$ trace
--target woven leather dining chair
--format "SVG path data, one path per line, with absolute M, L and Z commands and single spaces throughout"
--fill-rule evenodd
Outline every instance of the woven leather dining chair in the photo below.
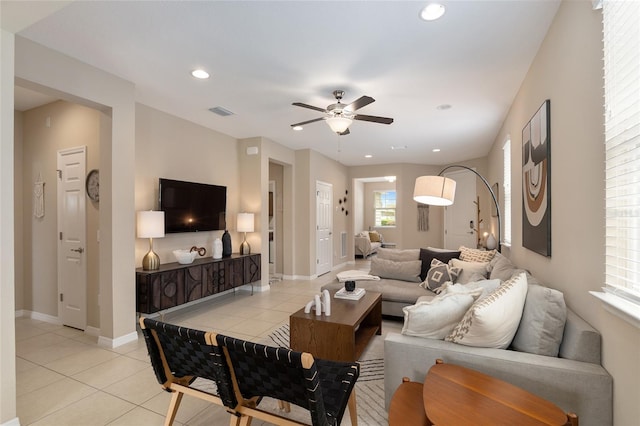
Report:
M 141 317 L 139 321 L 151 361 L 152 366 L 158 381 L 165 390 L 173 394 L 165 420 L 165 426 L 173 425 L 183 395 L 187 394 L 216 404 L 226 406 L 231 413 L 237 404 L 237 400 L 234 393 L 229 368 L 221 348 L 216 345 L 215 334 L 208 332 L 181 327 L 147 318 Z M 198 377 L 214 381 L 217 387 L 217 395 L 190 386 Z M 238 424 L 240 418 L 232 413 L 230 425 Z
M 287 348 L 275 348 L 218 334 L 216 337 L 218 345 L 223 348 L 230 366 L 234 389 L 238 403 L 235 411 L 241 416 L 240 425 L 250 424 L 251 419 L 255 417 L 279 425 L 297 425 L 301 424 L 259 409 L 257 405 L 262 397 L 269 397 L 294 404 L 309 411 L 312 426 L 334 426 L 340 424 L 349 400 L 353 397 L 351 406 L 355 409 L 355 395 L 354 386 L 359 376 L 359 363 L 331 361 L 316 359 L 309 353 L 297 352 Z M 353 411 L 352 416 L 352 424 L 356 426 L 357 420 Z

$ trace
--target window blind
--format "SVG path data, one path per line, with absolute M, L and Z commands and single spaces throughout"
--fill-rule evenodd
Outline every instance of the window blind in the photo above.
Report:
M 606 290 L 640 303 L 640 1 L 613 1 L 605 0 L 603 6 L 605 107 L 606 199 L 605 234 L 606 238 L 605 257 L 605 276 Z
M 503 220 L 504 229 L 503 236 L 503 243 L 509 245 L 510 245 L 512 241 L 511 218 L 511 148 L 510 150 L 511 141 L 507 140 L 503 147 L 503 191 L 504 195 L 503 204 L 504 211 Z

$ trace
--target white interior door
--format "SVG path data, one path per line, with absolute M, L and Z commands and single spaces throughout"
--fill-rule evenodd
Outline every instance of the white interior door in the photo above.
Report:
M 444 248 L 451 249 L 457 249 L 462 245 L 468 247 L 475 248 L 477 244 L 477 236 L 473 229 L 477 226 L 477 208 L 475 202 L 477 201 L 476 184 L 476 175 L 470 171 L 464 170 L 447 173 L 444 175 L 456 181 L 456 187 L 454 204 L 445 208 L 444 233 Z
M 57 189 L 58 213 L 58 314 L 62 324 L 84 330 L 86 326 L 86 290 L 87 270 L 85 202 L 86 150 L 85 146 L 59 151 L 57 157 L 58 180 Z
M 332 185 L 330 184 L 317 181 L 316 184 L 316 242 L 317 265 L 316 272 L 318 276 L 330 271 L 332 267 L 332 209 Z

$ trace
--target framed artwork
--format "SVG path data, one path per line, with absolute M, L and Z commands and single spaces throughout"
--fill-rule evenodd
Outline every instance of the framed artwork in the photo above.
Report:
M 523 194 L 522 201 L 523 247 L 545 256 L 551 257 L 551 187 L 550 176 L 551 172 L 550 161 L 550 100 L 546 100 L 523 129 L 522 134 L 522 185 Z
M 496 198 L 496 201 L 500 204 L 499 190 L 499 186 L 497 182 L 492 185 L 492 190 Z M 491 202 L 491 215 L 492 217 L 496 217 L 499 215 L 498 214 L 495 203 L 494 204 L 492 199 Z

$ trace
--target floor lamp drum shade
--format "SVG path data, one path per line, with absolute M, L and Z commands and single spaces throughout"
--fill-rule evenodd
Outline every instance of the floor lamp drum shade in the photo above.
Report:
M 438 206 L 448 206 L 453 204 L 455 196 L 456 182 L 452 179 L 442 176 L 421 176 L 416 179 L 413 199 L 419 203 Z
M 254 213 L 238 213 L 237 218 L 237 232 L 244 232 L 244 239 L 240 247 L 240 254 L 250 254 L 250 246 L 246 239 L 246 232 L 254 232 Z
M 144 270 L 155 270 L 159 268 L 160 262 L 158 255 L 153 250 L 153 238 L 161 238 L 165 236 L 164 211 L 139 211 L 137 214 L 137 238 L 149 238 L 149 252 L 143 257 L 142 265 Z

